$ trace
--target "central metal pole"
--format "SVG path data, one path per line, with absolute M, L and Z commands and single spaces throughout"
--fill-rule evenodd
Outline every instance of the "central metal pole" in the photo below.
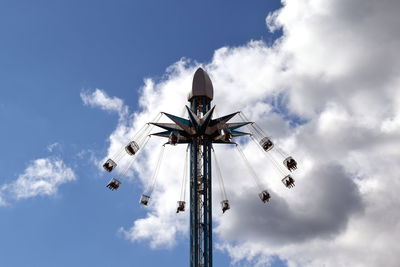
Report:
M 190 263 L 190 267 L 212 267 L 212 207 L 211 203 L 212 199 L 211 188 L 211 142 L 203 135 L 192 137 L 190 145 L 190 153 L 191 157 L 190 164 L 190 230 L 191 234 L 190 241 L 190 250 L 191 254 Z M 200 117 L 204 115 L 210 108 L 210 100 L 205 97 L 195 97 L 191 99 L 191 110 Z

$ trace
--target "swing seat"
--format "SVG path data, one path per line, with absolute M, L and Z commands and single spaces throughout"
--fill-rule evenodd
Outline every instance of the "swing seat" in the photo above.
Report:
M 260 198 L 263 203 L 269 202 L 269 201 L 271 197 L 268 191 L 267 190 L 263 190 L 265 191 L 262 191 L 259 195 Z
M 291 175 L 289 175 L 285 176 L 282 180 L 283 184 L 288 188 L 291 188 L 295 186 L 294 182 L 295 182 Z
M 183 212 L 185 211 L 185 201 L 178 201 L 177 204 L 177 209 L 176 213 Z
M 231 142 L 232 137 L 233 137 L 231 132 L 229 128 L 228 127 L 224 127 L 221 131 L 221 135 L 223 136 L 222 140 L 226 142 Z
M 180 136 L 178 132 L 174 131 L 169 135 L 169 139 L 168 143 L 172 145 L 176 145 L 178 143 L 179 139 Z
M 125 148 L 125 151 L 130 155 L 134 155 L 138 152 L 139 148 L 139 146 L 135 141 L 131 141 Z
M 149 203 L 150 196 L 144 194 L 141 196 L 140 203 L 141 204 L 145 206 L 148 206 L 148 201 Z
M 221 207 L 224 214 L 225 212 L 226 211 L 230 209 L 230 205 L 228 200 L 223 200 L 221 203 Z
M 105 186 L 111 190 L 113 190 L 113 191 L 118 189 L 121 184 L 122 183 L 118 180 L 114 178 L 112 179 L 111 179 L 107 185 Z
M 106 171 L 111 172 L 117 165 L 117 163 L 110 158 L 110 159 L 107 160 L 103 165 L 103 167 Z
M 286 158 L 283 162 L 284 166 L 290 171 L 292 172 L 292 171 L 297 169 L 297 163 L 293 158 L 289 156 L 289 157 Z
M 274 146 L 273 142 L 267 137 L 263 137 L 259 143 L 264 150 L 267 151 L 271 150 Z

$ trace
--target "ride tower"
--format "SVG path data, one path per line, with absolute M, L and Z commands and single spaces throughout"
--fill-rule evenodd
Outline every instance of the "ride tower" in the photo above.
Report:
M 189 94 L 188 99 L 191 107 L 185 106 L 188 113 L 188 119 L 183 118 L 166 113 L 162 113 L 175 123 L 150 123 L 156 126 L 163 128 L 168 131 L 151 134 L 154 135 L 169 138 L 168 144 L 176 145 L 182 143 L 187 143 L 190 148 L 190 267 L 212 267 L 212 164 L 211 160 L 212 144 L 217 143 L 236 144 L 230 140 L 238 136 L 251 135 L 248 133 L 240 132 L 235 130 L 251 122 L 228 123 L 229 120 L 240 112 L 237 112 L 215 119 L 213 117 L 215 106 L 211 108 L 211 103 L 213 99 L 213 86 L 210 77 L 202 68 L 198 68 L 194 75 L 191 92 Z M 223 213 L 230 208 L 228 200 L 225 199 L 221 202 Z M 178 212 L 184 210 L 184 206 L 180 211 L 178 205 Z
M 134 158 L 122 174 L 126 175 L 131 165 L 138 154 L 144 147 L 151 136 L 158 136 L 168 138 L 167 142 L 162 146 L 150 187 L 142 195 L 140 202 L 143 206 L 148 206 L 156 182 L 164 151 L 165 145 L 187 144 L 186 156 L 190 158 L 189 174 L 190 190 L 190 267 L 212 267 L 213 263 L 212 230 L 212 154 L 214 154 L 217 178 L 219 179 L 222 196 L 221 206 L 223 214 L 231 208 L 225 191 L 220 168 L 214 152 L 213 144 L 231 144 L 235 145 L 243 161 L 248 168 L 260 193 L 258 195 L 263 204 L 269 202 L 271 195 L 265 188 L 265 186 L 249 163 L 239 144 L 232 141 L 234 137 L 249 136 L 259 147 L 276 168 L 279 174 L 283 176 L 282 183 L 288 188 L 294 187 L 294 179 L 289 173 L 297 169 L 297 162 L 278 147 L 271 140 L 256 123 L 248 121 L 247 117 L 241 112 L 235 112 L 225 116 L 213 119 L 215 107 L 210 107 L 213 99 L 213 87 L 210 77 L 202 68 L 198 68 L 194 74 L 191 91 L 188 96 L 189 106 L 186 106 L 188 117 L 184 118 L 163 112 L 158 115 L 153 122 L 147 123 L 133 138 L 128 144 L 102 165 L 106 171 L 110 172 L 117 167 L 119 161 L 126 155 Z M 121 184 L 120 180 L 113 177 L 107 185 L 110 190 L 117 190 Z M 185 199 L 186 193 L 181 194 L 181 198 L 177 204 L 177 213 L 185 211 Z M 186 181 L 187 160 L 185 160 L 184 177 L 181 190 L 185 193 Z M 157 122 L 163 114 L 174 123 L 163 123 Z M 150 134 L 154 126 L 163 127 L 164 131 Z M 242 121 L 231 123 L 227 122 L 239 114 Z M 247 125 L 250 133 L 238 131 L 239 128 Z M 283 159 L 283 169 L 274 158 Z
M 212 142 L 203 132 L 193 138 L 190 143 L 190 252 L 190 267 L 212 266 L 212 197 L 211 146 Z M 213 98 L 213 87 L 210 78 L 202 69 L 198 69 L 194 76 L 192 87 L 192 91 L 189 95 L 190 109 L 198 118 L 202 117 L 210 111 L 211 106 L 211 102 Z

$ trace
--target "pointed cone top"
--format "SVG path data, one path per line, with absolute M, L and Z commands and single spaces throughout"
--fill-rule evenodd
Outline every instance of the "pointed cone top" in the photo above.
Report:
M 210 78 L 206 72 L 201 68 L 198 68 L 195 73 L 194 76 L 192 86 L 192 90 L 188 98 L 189 102 L 193 97 L 198 97 L 205 96 L 210 100 L 214 99 L 213 98 L 213 86 Z

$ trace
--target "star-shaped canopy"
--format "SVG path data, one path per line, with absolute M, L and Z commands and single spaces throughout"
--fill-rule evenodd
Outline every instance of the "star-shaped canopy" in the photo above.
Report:
M 252 122 L 247 122 L 229 123 L 227 122 L 240 112 L 236 112 L 216 119 L 212 119 L 215 107 L 215 106 L 211 109 L 201 118 L 194 113 L 187 105 L 186 108 L 189 115 L 189 119 L 182 118 L 177 116 L 166 113 L 163 113 L 175 123 L 150 123 L 166 130 L 166 131 L 151 134 L 153 135 L 170 138 L 169 143 L 175 144 L 178 143 L 188 143 L 193 138 L 200 137 L 204 140 L 208 140 L 214 143 L 234 143 L 230 140 L 234 137 L 242 136 L 251 134 L 245 132 L 237 131 L 237 129 Z

